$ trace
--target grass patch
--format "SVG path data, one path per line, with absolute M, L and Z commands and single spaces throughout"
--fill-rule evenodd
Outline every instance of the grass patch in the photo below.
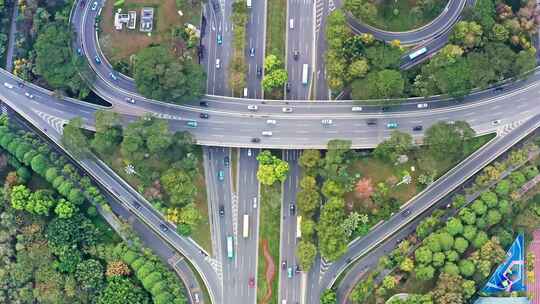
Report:
M 233 192 L 237 192 L 238 164 L 238 160 L 239 152 L 238 148 L 231 148 L 231 160 L 232 180 L 232 184 Z
M 271 286 L 272 290 L 272 296 L 268 303 L 278 303 L 278 286 L 280 271 L 279 254 L 280 234 L 281 184 L 276 183 L 272 186 L 265 186 L 261 184 L 260 193 L 260 204 L 259 243 L 259 251 L 257 275 L 257 303 L 262 303 L 262 300 L 268 291 L 267 281 L 265 275 L 267 266 L 262 251 L 262 239 L 268 240 L 269 250 L 274 262 L 276 272 Z
M 198 192 L 194 202 L 202 217 L 201 221 L 193 228 L 191 237 L 202 247 L 208 252 L 212 251 L 211 239 L 208 213 L 207 196 L 203 164 L 202 166 L 202 159 L 199 165 L 199 172 L 201 172 L 196 182 Z M 114 153 L 107 155 L 103 155 L 99 154 L 100 159 L 102 160 L 130 185 L 140 193 L 143 194 L 144 187 L 141 178 L 136 175 L 128 175 L 125 171 L 125 165 L 123 161 L 118 148 Z M 164 162 L 157 161 L 151 165 L 156 171 L 162 172 L 166 170 L 166 166 L 169 166 Z
M 152 44 L 173 43 L 171 33 L 173 29 L 179 27 L 183 28 L 185 23 L 190 23 L 199 27 L 201 20 L 201 4 L 197 0 L 192 3 L 185 3 L 185 1 L 165 0 L 126 0 L 124 5 L 120 6 L 123 12 L 134 9 L 137 13 L 137 20 L 136 29 L 132 30 L 124 29 L 118 32 L 114 27 L 114 12 L 118 9 L 114 7 L 114 1 L 106 1 L 105 6 L 102 11 L 100 24 L 101 32 L 99 36 L 100 46 L 103 52 L 113 65 L 117 62 L 121 61 L 129 63 L 131 55 L 135 54 L 140 50 L 147 47 Z M 142 7 L 154 7 L 154 23 L 151 35 L 139 31 L 140 13 Z M 183 12 L 183 17 L 178 13 L 179 9 Z M 181 5 L 183 7 L 177 7 L 177 2 Z
M 287 2 L 284 0 L 267 0 L 267 16 L 266 39 L 266 54 L 273 54 L 277 56 L 282 60 L 283 60 L 285 52 L 285 39 L 286 21 L 286 14 Z
M 370 22 L 370 24 L 384 30 L 395 31 L 406 31 L 413 30 L 427 24 L 437 17 L 443 10 L 446 5 L 447 1 L 441 1 L 438 7 L 433 9 L 431 13 L 424 14 L 420 13 L 414 13 L 414 9 L 418 2 L 414 0 L 383 0 L 377 4 L 378 13 L 376 14 L 373 22 Z
M 196 182 L 196 186 L 198 190 L 196 199 L 194 203 L 202 216 L 202 218 L 194 228 L 193 228 L 191 237 L 202 247 L 208 252 L 212 252 L 212 247 L 210 226 L 208 213 L 208 209 L 206 187 L 205 181 L 204 170 L 202 162 L 199 165 L 199 169 L 201 173 L 198 178 Z
M 443 175 L 449 170 L 475 151 L 484 145 L 495 136 L 494 133 L 473 138 L 466 144 L 463 158 L 455 162 L 449 160 L 437 161 L 421 164 L 421 156 L 429 153 L 426 146 L 420 146 L 417 150 L 412 153 L 407 163 L 400 165 L 395 165 L 376 158 L 371 155 L 358 159 L 350 168 L 351 175 L 358 174 L 363 177 L 370 178 L 374 186 L 380 183 L 387 182 L 392 179 L 399 181 L 399 177 L 405 169 L 411 174 L 413 182 L 389 188 L 388 196 L 396 198 L 402 205 L 408 201 L 418 193 L 425 187 L 414 182 L 418 180 L 419 171 L 418 168 L 428 166 L 435 172 L 437 172 L 436 179 Z M 356 197 L 353 190 L 345 195 L 345 200 L 352 203 L 355 211 L 364 212 L 370 212 L 370 206 Z M 416 171 L 412 172 L 411 167 L 415 167 Z

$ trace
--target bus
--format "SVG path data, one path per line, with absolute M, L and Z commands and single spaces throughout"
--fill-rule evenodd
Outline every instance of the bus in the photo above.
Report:
M 302 216 L 297 216 L 296 229 L 296 238 L 301 238 L 301 224 Z
M 247 8 L 251 8 L 252 4 L 251 6 L 251 0 L 247 0 Z
M 302 84 L 307 85 L 308 81 L 308 64 L 303 64 L 302 77 Z
M 249 216 L 248 214 L 244 214 L 243 217 L 243 238 L 248 238 L 249 234 Z
M 427 48 L 425 47 L 422 48 L 417 50 L 413 52 L 408 55 L 409 60 L 413 60 L 418 57 L 426 53 L 427 52 Z
M 234 257 L 233 248 L 233 237 L 231 236 L 227 236 L 227 257 L 231 259 Z

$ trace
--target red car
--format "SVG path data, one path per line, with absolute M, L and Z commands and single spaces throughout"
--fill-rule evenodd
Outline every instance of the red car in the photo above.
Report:
M 248 282 L 248 286 L 251 288 L 253 288 L 255 285 L 255 281 L 253 277 L 250 277 Z

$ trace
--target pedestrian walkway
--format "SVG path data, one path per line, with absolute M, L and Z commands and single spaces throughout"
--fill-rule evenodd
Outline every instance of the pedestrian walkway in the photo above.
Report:
M 530 300 L 531 300 L 531 304 L 540 304 L 540 229 L 533 231 L 533 239 L 528 248 L 528 252 L 532 252 L 535 256 L 534 263 L 534 278 L 527 278 L 527 288 Z

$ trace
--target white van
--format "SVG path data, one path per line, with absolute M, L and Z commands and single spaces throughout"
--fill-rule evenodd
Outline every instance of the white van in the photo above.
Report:
M 248 96 L 248 89 L 246 88 L 245 87 L 243 91 L 243 95 L 246 99 Z
M 262 131 L 262 135 L 265 136 L 272 136 L 272 131 Z
M 294 19 L 291 18 L 289 22 L 289 25 L 290 29 L 294 29 Z
M 360 106 L 353 106 L 352 109 L 353 112 L 359 112 L 363 110 L 364 109 Z

